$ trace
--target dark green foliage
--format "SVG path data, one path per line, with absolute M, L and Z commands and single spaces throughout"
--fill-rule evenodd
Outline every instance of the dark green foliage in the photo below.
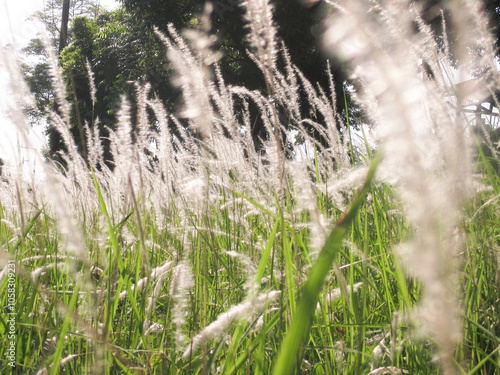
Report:
M 70 46 L 61 54 L 70 98 L 75 104 L 72 110 L 72 131 L 80 152 L 85 156 L 85 138 L 82 125 L 97 126 L 104 142 L 104 158 L 112 166 L 106 128 L 113 128 L 116 121 L 115 116 L 122 94 L 134 105 L 136 89 L 131 82 L 139 81 L 151 83 L 151 92 L 165 103 L 168 110 L 177 113 L 180 109 L 179 90 L 173 86 L 169 66 L 165 60 L 165 48 L 154 34 L 154 26 L 165 33 L 168 25 L 173 24 L 179 31 L 188 28 L 199 28 L 199 15 L 203 10 L 204 0 L 167 1 L 163 0 L 121 0 L 123 9 L 110 13 L 102 13 L 94 18 L 76 18 L 73 22 L 69 36 Z M 273 4 L 275 9 L 274 18 L 279 37 L 288 48 L 292 61 L 312 83 L 317 83 L 327 92 L 329 84 L 326 72 L 326 60 L 317 44 L 322 30 L 321 21 L 326 7 L 320 0 L 307 8 L 302 1 L 275 0 Z M 237 0 L 213 2 L 212 31 L 219 38 L 215 48 L 224 54 L 219 64 L 227 83 L 266 92 L 264 76 L 247 55 L 248 48 L 246 22 L 243 18 L 243 9 Z M 24 70 L 29 85 L 37 98 L 38 109 L 29 111 L 30 118 L 35 121 L 44 117 L 49 109 L 53 109 L 53 95 L 47 71 L 47 64 L 43 61 L 31 68 L 26 66 Z M 331 64 L 335 86 L 336 107 L 344 122 L 356 127 L 365 120 L 361 110 L 351 103 L 349 90 L 345 90 L 348 81 L 341 62 L 333 60 Z M 452 52 L 456 36 L 445 4 L 440 0 L 421 0 L 417 3 L 423 10 L 423 19 L 431 24 L 435 31 L 435 35 L 443 45 L 441 9 L 445 17 Z M 260 148 L 260 140 L 268 137 L 261 120 L 257 106 L 250 102 L 254 143 Z M 484 9 L 491 21 L 490 26 L 495 28 L 498 44 L 499 1 L 487 1 Z M 97 86 L 96 101 L 93 108 L 85 65 L 87 59 L 91 64 Z M 306 93 L 302 92 L 302 116 L 320 123 L 324 121 L 319 114 L 313 112 L 308 104 Z M 64 146 L 59 136 L 51 135 L 50 153 L 54 158 Z M 44 56 L 40 40 L 34 40 L 25 51 L 32 55 Z M 293 126 L 293 121 L 284 109 L 278 111 L 282 123 L 287 127 Z M 294 155 L 291 143 L 285 139 L 284 147 L 289 155 Z M 320 143 L 326 142 L 319 135 L 314 134 Z M 154 118 L 150 115 L 150 123 L 154 125 Z M 348 82 L 355 86 L 357 82 Z
M 73 108 L 72 124 L 73 128 L 79 128 L 83 122 L 92 126 L 99 126 L 100 135 L 104 142 L 104 159 L 111 163 L 106 128 L 114 129 L 116 122 L 116 113 L 120 105 L 121 96 L 124 96 L 134 104 L 135 93 L 136 89 L 135 82 L 153 81 L 167 81 L 165 68 L 163 68 L 164 50 L 159 41 L 153 36 L 152 32 L 144 33 L 140 24 L 135 23 L 130 15 L 121 9 L 111 13 L 104 13 L 93 20 L 84 17 L 75 19 L 72 28 L 72 44 L 65 49 L 61 57 L 64 72 L 75 104 Z M 152 93 L 167 100 L 171 93 L 170 85 L 161 85 L 152 83 Z M 96 88 L 96 102 L 92 103 L 90 92 L 90 83 L 86 66 L 86 61 L 90 64 L 94 77 Z M 75 142 L 83 148 L 85 143 Z
M 29 45 L 23 49 L 24 53 L 31 57 L 38 57 L 38 63 L 33 66 L 26 64 L 22 65 L 22 71 L 29 88 L 33 94 L 37 104 L 37 108 L 32 108 L 28 109 L 28 117 L 31 122 L 38 123 L 45 117 L 49 109 L 51 109 L 54 96 L 49 75 L 44 48 L 41 40 L 37 38 L 30 41 Z
M 70 32 L 70 45 L 61 53 L 61 62 L 66 77 L 68 97 L 73 101 L 71 126 L 75 141 L 82 155 L 86 156 L 84 124 L 98 127 L 104 143 L 104 159 L 112 166 L 106 128 L 113 128 L 116 121 L 115 115 L 123 94 L 134 105 L 136 88 L 132 82 L 138 81 L 151 83 L 151 94 L 160 98 L 171 112 L 177 113 L 180 109 L 180 91 L 172 85 L 172 74 L 165 59 L 165 48 L 154 34 L 154 26 L 165 32 L 170 23 L 180 30 L 187 28 L 199 28 L 199 18 L 204 2 L 195 0 L 172 2 L 153 0 L 149 1 L 124 1 L 125 8 L 111 13 L 102 13 L 94 19 L 86 18 L 74 18 Z M 326 69 L 326 59 L 319 50 L 317 39 L 321 17 L 320 9 L 308 9 L 297 1 L 290 2 L 276 1 L 275 21 L 279 35 L 289 50 L 292 60 L 312 83 L 317 82 L 327 92 L 329 84 Z M 219 65 L 228 84 L 244 86 L 249 89 L 266 92 L 266 84 L 263 75 L 248 55 L 249 44 L 246 39 L 246 23 L 243 19 L 243 10 L 237 2 L 215 2 L 212 17 L 212 31 L 219 38 L 215 48 L 224 53 Z M 26 76 L 34 75 L 31 86 L 39 100 L 39 115 L 45 114 L 53 98 L 46 71 L 46 65 L 38 65 Z M 346 78 L 342 72 L 342 65 L 333 62 L 333 74 L 336 86 L 336 107 L 346 120 L 344 100 L 344 83 Z M 261 140 L 269 136 L 265 130 L 256 105 L 250 103 L 254 140 L 258 148 Z M 88 77 L 85 66 L 86 61 L 90 62 L 97 86 L 96 101 L 92 107 Z M 320 123 L 324 120 L 308 106 L 306 93 L 302 92 L 302 115 Z M 64 147 L 62 140 L 50 129 L 50 153 L 54 158 Z M 350 125 L 359 123 L 360 115 L 357 109 L 350 105 Z M 280 118 L 285 127 L 293 126 L 285 109 L 279 109 Z M 285 147 L 289 155 L 293 154 L 291 143 L 285 140 Z M 41 69 L 44 75 L 34 73 Z M 150 117 L 150 123 L 154 125 L 154 118 Z M 133 108 L 133 122 L 135 119 L 135 108 Z
M 300 0 L 277 0 L 272 2 L 275 9 L 273 17 L 278 31 L 278 38 L 282 40 L 289 51 L 292 61 L 312 84 L 318 83 L 326 92 L 329 87 L 328 77 L 326 73 L 327 59 L 320 49 L 319 42 L 322 28 L 321 23 L 324 11 L 323 4 L 308 8 Z M 218 37 L 217 49 L 224 53 L 220 65 L 222 73 L 227 83 L 244 86 L 248 89 L 266 92 L 266 83 L 263 75 L 249 57 L 247 51 L 252 49 L 247 40 L 247 23 L 244 19 L 244 11 L 237 0 L 213 2 L 214 10 L 211 18 L 213 31 Z M 170 22 L 179 30 L 189 27 L 197 27 L 197 15 L 201 13 L 205 2 L 201 0 L 190 0 L 175 2 L 159 0 L 121 0 L 127 10 L 132 11 L 137 21 L 149 28 L 155 26 L 164 32 Z M 347 117 L 344 102 L 344 89 L 347 78 L 341 63 L 337 61 L 331 61 L 335 88 L 336 107 L 346 123 Z M 265 139 L 267 135 L 259 118 L 257 108 L 250 104 L 250 109 L 254 126 L 253 131 L 254 141 L 259 145 L 259 137 Z M 350 125 L 359 126 L 362 116 L 361 112 L 351 102 L 349 92 L 348 94 Z M 308 104 L 306 93 L 302 92 L 302 114 L 305 119 L 311 116 L 311 108 Z M 293 125 L 287 121 L 286 111 L 283 109 L 285 127 Z M 322 118 L 313 118 L 321 124 Z

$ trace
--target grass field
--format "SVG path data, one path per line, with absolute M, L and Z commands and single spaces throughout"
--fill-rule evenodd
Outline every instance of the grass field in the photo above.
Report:
M 266 1 L 245 4 L 255 60 L 269 83 L 267 94 L 227 85 L 206 56 L 213 53 L 206 44 L 191 47 L 172 29 L 169 36 L 160 35 L 169 49 L 168 57 L 178 70 L 190 127 L 197 129 L 196 136 L 149 94 L 147 86 L 138 86 L 137 125 L 133 139 L 130 106 L 124 97 L 116 131 L 110 135 L 115 166 L 112 170 L 103 163 L 101 141 L 87 128 L 88 160 L 83 160 L 70 134 L 68 105 L 62 84 L 56 92 L 60 111 L 51 118 L 67 144 L 66 171 L 44 162 L 45 180 L 30 183 L 20 178 L 0 184 L 0 302 L 0 373 L 67 374 L 277 374 L 500 374 L 500 223 L 499 212 L 500 182 L 495 144 L 488 145 L 488 137 L 474 137 L 473 122 L 458 107 L 464 95 L 457 88 L 450 96 L 450 58 L 424 26 L 417 32 L 408 29 L 416 14 L 404 11 L 400 2 L 386 2 L 367 16 L 356 0 L 337 18 L 331 16 L 323 44 L 327 50 L 342 57 L 364 84 L 357 97 L 370 116 L 376 133 L 355 143 L 348 126 L 337 116 L 331 96 L 306 80 L 275 41 L 270 9 Z M 287 158 L 283 150 L 281 125 L 276 103 L 286 110 L 305 143 L 296 147 L 296 158 Z M 254 151 L 248 102 L 256 103 L 269 135 L 262 153 Z M 491 51 L 491 40 L 479 16 L 468 22 L 460 43 L 482 42 L 483 50 Z M 422 79 L 422 58 L 433 70 L 434 80 Z M 313 112 L 305 119 L 299 109 L 304 94 Z M 498 87 L 495 76 L 484 75 L 478 82 L 487 87 Z M 156 132 L 149 129 L 147 109 L 156 113 Z M 61 77 L 54 56 L 52 73 L 56 87 Z M 494 55 L 485 54 L 482 67 L 490 70 Z M 473 14 L 477 3 L 466 1 L 464 13 Z M 320 132 L 327 142 L 315 143 L 313 132 Z M 19 80 L 12 81 L 15 92 L 23 93 Z M 13 115 L 22 130 L 22 111 Z M 456 3 L 457 20 L 464 17 Z M 354 39 L 359 49 L 350 48 Z

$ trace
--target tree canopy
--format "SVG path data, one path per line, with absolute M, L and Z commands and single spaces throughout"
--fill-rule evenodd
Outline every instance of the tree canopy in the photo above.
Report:
M 106 139 L 106 128 L 114 126 L 116 113 L 122 94 L 134 103 L 135 81 L 151 83 L 151 92 L 162 100 L 170 111 L 176 112 L 179 108 L 179 92 L 172 83 L 172 73 L 165 59 L 165 48 L 153 32 L 155 27 L 164 32 L 170 23 L 180 30 L 188 28 L 199 28 L 199 18 L 204 2 L 199 0 L 172 1 L 150 0 L 124 0 L 122 9 L 112 12 L 85 14 L 81 17 L 73 17 L 69 35 L 69 44 L 60 55 L 61 63 L 68 86 L 69 97 L 74 104 L 72 110 L 72 132 L 80 148 L 80 152 L 85 153 L 85 124 L 98 126 L 101 136 Z M 233 85 L 242 85 L 249 89 L 265 90 L 265 80 L 258 68 L 248 55 L 249 44 L 246 39 L 247 32 L 242 9 L 237 1 L 215 2 L 212 17 L 212 31 L 218 38 L 217 48 L 223 53 L 220 67 L 227 82 Z M 275 22 L 278 28 L 278 34 L 288 48 L 293 61 L 311 82 L 319 82 L 325 89 L 329 86 L 326 71 L 326 59 L 319 50 L 314 33 L 319 21 L 318 10 L 305 8 L 299 1 L 289 1 L 277 0 L 274 6 L 281 11 L 275 13 Z M 24 70 L 39 103 L 38 114 L 43 115 L 49 108 L 54 99 L 50 89 L 46 62 Z M 344 108 L 343 84 L 345 79 L 339 66 L 334 65 L 334 76 L 336 80 L 338 108 Z M 64 147 L 61 138 L 54 135 L 50 130 L 50 155 L 55 158 L 58 151 Z M 96 84 L 95 104 L 91 100 L 86 63 L 89 62 Z M 256 121 L 253 130 L 254 139 L 265 138 L 264 125 Z M 28 52 L 33 54 L 42 53 L 40 41 L 33 41 Z M 55 34 L 57 22 L 51 22 L 44 18 Z M 256 106 L 250 111 L 259 112 Z M 56 6 L 61 1 L 53 0 Z
M 278 38 L 284 42 L 292 61 L 310 82 L 317 83 L 327 91 L 329 84 L 327 70 L 327 59 L 319 46 L 321 30 L 321 23 L 325 5 L 318 1 L 313 7 L 305 7 L 305 2 L 298 0 L 274 0 L 273 4 L 275 11 L 273 16 Z M 230 84 L 243 86 L 252 90 L 266 91 L 265 79 L 256 65 L 249 57 L 247 52 L 250 47 L 247 37 L 248 32 L 243 9 L 238 0 L 215 1 L 213 5 L 214 9 L 211 19 L 212 31 L 218 38 L 217 48 L 223 55 L 220 64 L 223 76 Z M 170 22 L 179 30 L 189 27 L 197 27 L 197 15 L 201 13 L 205 1 L 201 0 L 168 1 L 160 0 L 121 0 L 124 6 L 145 29 L 149 30 L 156 27 L 165 32 Z M 348 80 L 339 61 L 330 61 L 336 90 L 335 94 L 337 110 L 346 118 L 345 110 L 344 84 Z M 353 106 L 347 91 L 351 121 L 355 124 L 360 117 L 359 109 Z M 263 125 L 257 122 L 254 128 L 254 138 L 263 137 Z M 307 100 L 303 100 L 303 110 L 306 114 L 310 110 L 307 106 Z
M 125 95 L 134 107 L 136 87 L 134 82 L 150 83 L 151 94 L 161 99 L 169 110 L 175 113 L 179 108 L 179 91 L 172 83 L 172 72 L 165 58 L 165 48 L 154 32 L 155 27 L 166 33 L 169 24 L 180 30 L 200 27 L 199 17 L 205 2 L 201 0 L 120 0 L 123 7 L 113 12 L 100 12 L 94 0 L 72 0 L 70 16 L 72 21 L 68 37 L 69 45 L 61 52 L 60 59 L 68 87 L 68 95 L 73 103 L 71 120 L 72 132 L 80 151 L 85 154 L 86 135 L 85 126 L 98 128 L 99 135 L 105 140 L 105 158 L 109 157 L 107 135 L 107 128 L 113 128 L 116 121 L 115 115 L 119 107 L 121 97 Z M 273 4 L 275 8 L 274 21 L 278 31 L 278 36 L 288 48 L 292 61 L 310 82 L 319 84 L 326 92 L 329 88 L 326 59 L 318 45 L 318 38 L 321 33 L 321 21 L 326 5 L 321 1 L 310 2 L 312 6 L 305 6 L 306 2 L 297 0 L 275 0 Z M 247 31 L 242 8 L 238 0 L 214 1 L 211 19 L 212 31 L 218 38 L 215 48 L 223 52 L 219 65 L 223 76 L 229 84 L 244 86 L 248 89 L 265 92 L 266 85 L 264 77 L 247 53 L 250 46 L 247 39 Z M 47 70 L 47 64 L 40 40 L 33 40 L 25 52 L 42 57 L 38 64 L 24 67 L 25 75 L 38 103 L 38 111 L 31 111 L 31 117 L 35 119 L 45 116 L 48 110 L 54 107 L 54 99 Z M 335 83 L 336 108 L 345 121 L 349 118 L 351 126 L 359 124 L 363 119 L 362 112 L 350 102 L 349 90 L 345 90 L 347 79 L 341 61 L 330 61 Z M 436 35 L 440 35 L 441 13 L 446 17 L 446 8 L 441 0 L 417 0 L 418 5 L 423 9 L 423 17 L 436 29 Z M 45 12 L 37 15 L 46 24 L 54 39 L 54 45 L 60 32 L 54 17 L 61 8 L 63 0 L 50 0 Z M 490 15 L 491 27 L 496 27 L 498 45 L 499 1 L 488 0 L 485 4 L 485 11 Z M 50 156 L 56 157 L 58 151 L 64 148 L 63 141 L 50 130 Z M 256 121 L 252 130 L 255 141 L 266 137 L 264 127 L 258 120 L 259 116 L 255 114 Z M 94 95 L 89 82 L 88 67 L 93 72 L 96 89 Z M 457 37 L 450 25 L 447 36 L 451 43 Z M 303 100 L 302 111 L 308 112 L 307 100 Z M 151 126 L 154 127 L 154 120 L 151 114 Z M 258 112 L 257 106 L 249 111 Z M 321 117 L 314 120 L 321 123 Z

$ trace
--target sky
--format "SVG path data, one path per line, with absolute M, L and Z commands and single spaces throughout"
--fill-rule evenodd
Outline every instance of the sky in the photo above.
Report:
M 44 131 L 42 126 L 34 127 L 29 129 L 29 139 L 28 143 L 22 137 L 18 137 L 16 126 L 6 117 L 9 106 L 13 106 L 14 102 L 8 88 L 9 74 L 0 58 L 0 157 L 10 166 L 17 165 L 22 158 L 23 168 L 28 173 L 35 168 L 34 164 L 35 158 L 33 154 L 43 148 L 46 141 L 43 135 Z M 28 18 L 37 11 L 43 10 L 45 0 L 0 0 L 0 48 L 11 46 L 8 50 L 10 55 L 22 56 L 19 51 L 28 44 L 30 40 L 36 37 L 38 33 L 43 32 L 43 27 Z M 116 0 L 99 0 L 100 5 L 109 10 L 117 8 L 119 4 Z

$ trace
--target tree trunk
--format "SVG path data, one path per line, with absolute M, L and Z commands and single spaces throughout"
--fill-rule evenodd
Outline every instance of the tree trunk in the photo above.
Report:
M 61 29 L 60 33 L 59 50 L 59 55 L 61 52 L 67 44 L 67 36 L 68 28 L 69 16 L 70 4 L 70 0 L 64 0 L 63 5 L 62 14 Z

